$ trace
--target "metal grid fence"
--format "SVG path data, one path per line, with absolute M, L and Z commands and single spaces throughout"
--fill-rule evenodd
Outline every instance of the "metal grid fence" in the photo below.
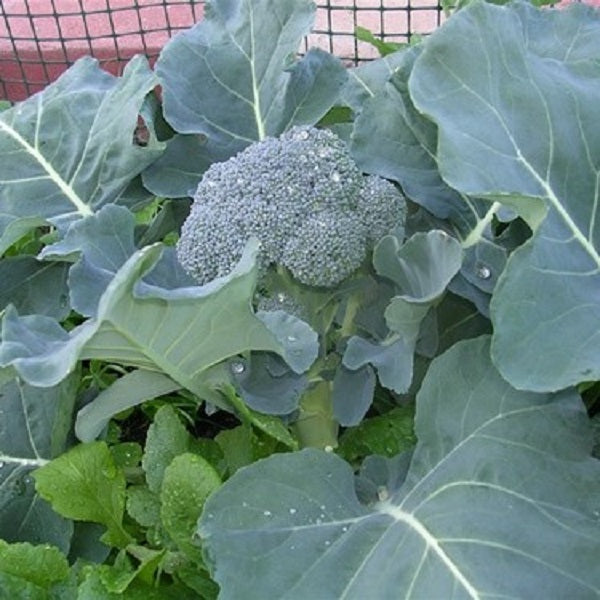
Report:
M 88 54 L 96 57 L 107 70 L 117 74 L 134 54 L 144 53 L 153 61 L 167 40 L 174 34 L 190 26 L 203 17 L 203 0 L 0 0 L 0 99 L 20 100 L 39 90 L 55 79 L 78 58 Z M 431 32 L 440 24 L 443 15 L 438 0 L 317 0 L 317 13 L 315 27 L 305 44 L 323 48 L 349 62 L 357 62 L 375 57 L 377 53 L 373 47 L 356 39 L 354 33 L 357 26 L 365 27 L 384 41 L 408 42 L 413 35 Z

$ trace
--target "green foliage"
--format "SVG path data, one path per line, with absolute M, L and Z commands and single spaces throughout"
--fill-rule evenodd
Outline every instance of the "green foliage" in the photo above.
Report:
M 0 112 L 0 317 L 0 596 L 61 600 L 267 598 L 509 597 L 520 598 L 593 598 L 600 594 L 599 345 L 598 98 L 600 94 L 600 14 L 584 4 L 550 12 L 527 4 L 464 3 L 438 32 L 374 61 L 349 70 L 327 52 L 310 50 L 299 61 L 292 58 L 311 26 L 315 6 L 307 0 L 213 0 L 202 22 L 165 45 L 154 74 L 142 58 L 133 59 L 121 77 L 112 77 L 84 58 L 42 93 Z M 191 223 L 200 224 L 193 267 L 205 269 L 200 286 L 179 263 Z M 134 135 L 141 116 L 148 130 L 148 145 L 139 146 Z M 160 83 L 164 104 L 151 92 Z
M 375 36 L 369 29 L 359 26 L 355 27 L 355 35 L 358 40 L 369 44 L 376 48 L 380 55 L 383 57 L 393 53 L 399 50 L 406 45 L 393 42 L 387 42 Z
M 375 455 L 393 457 L 410 448 L 417 442 L 413 432 L 414 408 L 410 407 L 397 407 L 384 414 L 365 419 L 356 427 L 347 429 L 340 437 L 337 454 L 343 458 L 351 464 L 356 464 L 368 456 Z
M 122 548 L 132 541 L 131 536 L 124 530 L 122 522 L 125 506 L 125 478 L 122 470 L 117 467 L 110 451 L 104 442 L 92 442 L 79 445 L 35 471 L 34 476 L 37 490 L 44 499 L 49 502 L 58 513 L 70 519 L 96 522 L 106 526 L 107 531 L 103 538 L 108 544 Z

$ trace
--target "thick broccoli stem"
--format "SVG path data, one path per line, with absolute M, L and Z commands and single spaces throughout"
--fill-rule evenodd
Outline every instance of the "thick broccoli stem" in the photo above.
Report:
M 301 447 L 312 447 L 324 449 L 337 447 L 338 424 L 333 415 L 333 409 L 331 395 L 331 382 L 321 381 L 311 388 L 304 394 L 300 403 L 299 417 L 292 427 Z

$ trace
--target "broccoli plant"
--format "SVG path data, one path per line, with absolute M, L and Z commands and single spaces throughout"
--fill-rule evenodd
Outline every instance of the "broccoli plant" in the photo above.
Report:
M 600 591 L 600 466 L 589 419 L 599 422 L 600 224 L 598 105 L 600 94 L 600 14 L 581 4 L 549 12 L 518 1 L 506 6 L 471 2 L 420 43 L 350 70 L 328 53 L 312 49 L 295 59 L 317 10 L 311 0 L 210 0 L 204 21 L 167 43 L 153 71 L 144 57 L 133 58 L 120 78 L 102 71 L 92 59 L 82 59 L 47 89 L 0 114 L 0 308 L 0 591 L 10 598 L 287 598 L 291 600 L 354 598 L 597 598 Z M 142 118 L 147 132 L 143 146 L 133 136 Z
M 340 348 L 355 330 L 354 318 L 365 295 L 365 287 L 375 285 L 371 265 L 373 246 L 386 234 L 403 235 L 406 212 L 405 198 L 395 185 L 380 177 L 363 175 L 351 156 L 347 143 L 330 130 L 297 125 L 280 136 L 257 141 L 226 161 L 211 164 L 198 185 L 190 213 L 183 225 L 177 247 L 178 262 L 201 284 L 228 275 L 239 261 L 247 242 L 254 237 L 259 241 L 260 278 L 256 304 L 261 313 L 283 311 L 308 321 L 321 337 L 319 359 L 301 385 L 294 379 L 287 394 L 306 400 L 299 410 L 321 415 L 326 424 L 318 429 L 324 435 L 300 435 L 307 444 L 322 446 L 337 445 L 336 425 L 331 411 L 336 381 L 342 386 Z M 281 414 L 290 411 L 290 404 L 281 400 L 281 386 L 265 385 L 265 379 L 273 379 L 264 362 L 255 357 L 243 364 L 235 360 L 234 381 L 238 390 L 253 408 Z M 374 374 L 365 371 L 365 398 L 360 410 L 367 410 L 374 388 Z M 316 427 L 312 420 L 308 427 L 299 424 L 300 431 Z M 257 376 L 260 380 L 262 393 L 257 396 Z M 279 397 L 279 404 L 266 397 L 274 394 Z M 335 293 L 344 284 L 347 293 Z M 250 378 L 246 373 L 246 368 L 255 371 Z M 338 413 L 337 420 L 346 420 Z

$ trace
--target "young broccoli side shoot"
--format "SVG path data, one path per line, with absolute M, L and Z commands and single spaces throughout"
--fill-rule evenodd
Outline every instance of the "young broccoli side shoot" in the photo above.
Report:
M 252 237 L 260 239 L 262 250 L 260 261 L 263 270 L 273 263 L 287 268 L 298 281 L 311 286 L 334 287 L 360 267 L 375 242 L 405 219 L 405 202 L 403 196 L 390 182 L 375 176 L 364 177 L 354 162 L 344 141 L 330 131 L 309 127 L 295 127 L 277 138 L 269 138 L 251 145 L 234 157 L 224 162 L 213 164 L 206 172 L 196 191 L 190 215 L 184 224 L 177 247 L 178 258 L 186 270 L 201 284 L 230 272 L 240 258 L 246 242 Z

